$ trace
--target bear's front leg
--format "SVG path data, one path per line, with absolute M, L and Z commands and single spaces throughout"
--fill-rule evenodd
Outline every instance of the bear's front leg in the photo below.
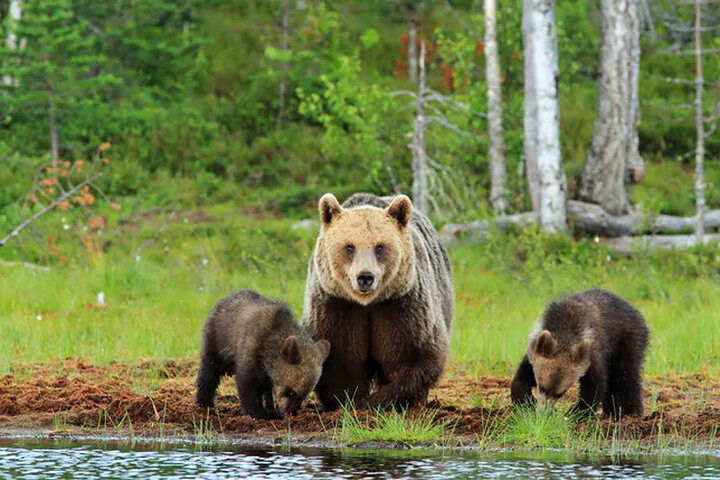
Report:
M 514 405 L 534 405 L 536 402 L 535 398 L 532 393 L 532 388 L 536 386 L 536 382 L 533 368 L 529 361 L 527 353 L 523 358 L 519 366 L 511 383 L 511 400 Z
M 410 367 L 400 367 L 397 371 L 389 373 L 390 383 L 382 386 L 369 397 L 368 405 L 371 409 L 384 408 L 410 408 L 426 402 L 430 388 L 440 379 L 444 366 L 444 360 L 432 355 L 422 361 Z
M 329 354 L 323 365 L 323 370 L 315 390 L 316 396 L 326 411 L 334 410 L 348 401 L 355 405 L 365 405 L 369 394 L 370 384 L 370 373 L 368 372 L 369 344 L 368 320 L 367 315 L 361 308 L 339 299 L 329 298 L 327 302 L 317 302 L 310 313 L 314 321 L 310 323 L 315 339 L 327 339 L 331 344 Z
M 243 412 L 255 419 L 264 419 L 271 418 L 273 415 L 266 410 L 263 400 L 267 395 L 270 389 L 266 379 L 261 378 L 249 371 L 238 368 L 235 373 L 235 378 L 237 390 Z

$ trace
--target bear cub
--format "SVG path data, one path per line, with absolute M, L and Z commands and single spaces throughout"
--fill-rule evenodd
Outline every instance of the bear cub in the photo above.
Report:
M 604 414 L 617 418 L 623 415 L 641 415 L 643 411 L 641 379 L 641 369 L 650 334 L 643 317 L 630 303 L 612 292 L 593 288 L 550 303 L 532 333 L 527 351 L 518 368 L 511 385 L 511 397 L 514 404 L 535 404 L 531 388 L 536 387 L 537 405 L 542 408 L 552 408 L 558 399 L 572 386 L 579 381 L 579 399 L 570 412 L 584 417 L 594 410 L 598 403 L 602 404 Z
M 296 413 L 303 402 L 314 388 L 322 372 L 322 365 L 329 353 L 330 345 L 326 340 L 315 341 L 295 321 L 289 308 L 282 303 L 268 299 L 249 289 L 232 293 L 214 306 L 204 327 L 198 376 L 197 381 L 196 404 L 201 407 L 213 407 L 215 393 L 221 378 L 225 374 L 234 375 L 239 398 L 244 412 L 256 419 L 281 417 Z

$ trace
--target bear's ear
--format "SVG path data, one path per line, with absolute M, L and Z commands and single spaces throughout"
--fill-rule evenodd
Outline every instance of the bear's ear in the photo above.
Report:
M 317 341 L 316 344 L 321 356 L 321 362 L 324 362 L 328 355 L 330 350 L 330 342 L 326 340 L 322 339 Z
M 543 330 L 535 341 L 533 348 L 534 353 L 541 356 L 546 357 L 552 357 L 555 353 L 557 349 L 557 343 L 550 332 L 546 330 Z
M 299 364 L 302 358 L 299 347 L 298 341 L 296 336 L 292 335 L 286 338 L 281 352 L 284 360 L 290 364 Z
M 401 228 L 405 228 L 408 224 L 411 216 L 412 205 L 410 199 L 404 195 L 398 195 L 393 200 L 387 209 L 387 213 L 399 224 Z
M 320 213 L 321 221 L 323 225 L 329 225 L 334 218 L 342 212 L 342 208 L 335 196 L 331 193 L 327 193 L 320 199 L 319 204 L 319 209 Z
M 581 343 L 577 345 L 572 349 L 571 358 L 574 364 L 583 364 L 589 360 L 591 343 L 589 339 L 584 339 Z

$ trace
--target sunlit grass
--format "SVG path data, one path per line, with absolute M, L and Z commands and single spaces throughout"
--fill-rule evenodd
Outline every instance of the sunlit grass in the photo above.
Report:
M 399 412 L 391 411 L 367 411 L 359 412 L 351 405 L 343 408 L 342 415 L 336 428 L 336 433 L 342 443 L 351 444 L 374 442 L 414 445 L 440 441 L 447 435 L 448 422 L 436 422 L 436 412 L 432 410 L 425 410 L 411 415 L 405 410 Z
M 73 356 L 100 364 L 144 358 L 158 359 L 192 358 L 198 355 L 201 328 L 211 307 L 220 298 L 237 289 L 252 288 L 265 295 L 285 300 L 300 317 L 308 260 L 317 230 L 294 229 L 292 220 L 242 219 L 219 207 L 211 212 L 216 220 L 201 222 L 174 220 L 142 252 L 140 262 L 135 259 L 136 248 L 154 238 L 162 219 L 140 221 L 133 217 L 127 227 L 117 227 L 104 234 L 113 241 L 105 256 L 93 259 L 74 258 L 68 265 L 50 264 L 51 271 L 37 271 L 18 266 L 0 265 L 0 352 L 0 373 L 8 372 L 14 364 Z M 662 375 L 674 372 L 720 371 L 720 286 L 717 253 L 626 259 L 608 256 L 606 251 L 585 244 L 543 239 L 533 232 L 499 237 L 487 245 L 461 245 L 450 249 L 458 305 L 451 340 L 451 362 L 456 369 L 475 375 L 492 374 L 511 375 L 526 348 L 528 332 L 550 298 L 594 286 L 616 291 L 641 309 L 652 332 L 645 371 Z M 678 265 L 688 264 L 701 274 L 678 274 Z M 105 294 L 105 307 L 95 305 L 100 291 Z

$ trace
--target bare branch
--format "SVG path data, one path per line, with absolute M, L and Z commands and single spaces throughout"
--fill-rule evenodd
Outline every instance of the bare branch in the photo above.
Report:
M 81 188 L 89 184 L 102 176 L 102 173 L 99 173 L 94 176 L 87 179 L 77 185 L 71 190 L 67 192 L 51 203 L 43 208 L 21 223 L 9 234 L 4 237 L 0 242 L 0 247 L 4 246 L 7 242 L 17 236 L 18 234 L 35 220 L 51 210 L 61 202 L 75 193 Z

